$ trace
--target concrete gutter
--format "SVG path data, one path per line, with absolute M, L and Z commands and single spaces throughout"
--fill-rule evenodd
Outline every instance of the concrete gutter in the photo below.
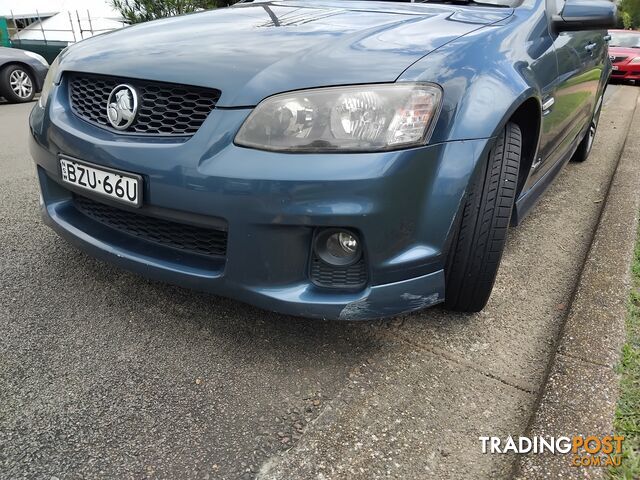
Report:
M 640 103 L 639 99 L 619 162 L 608 191 L 597 229 L 582 272 L 566 322 L 557 343 L 556 354 L 551 363 L 546 385 L 539 399 L 539 404 L 526 433 L 530 436 L 608 435 L 612 433 L 619 379 L 615 369 L 625 337 L 625 321 L 630 283 L 630 268 L 636 236 L 640 203 L 640 136 Z M 607 469 L 600 467 L 573 467 L 568 455 L 523 455 L 514 476 L 519 479 L 562 478 L 604 478 Z

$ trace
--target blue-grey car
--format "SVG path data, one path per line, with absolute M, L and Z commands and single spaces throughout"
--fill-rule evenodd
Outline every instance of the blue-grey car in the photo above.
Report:
M 94 256 L 155 279 L 234 298 L 270 310 L 299 316 L 333 319 L 370 319 L 414 311 L 443 302 L 448 308 L 468 312 L 482 310 L 490 296 L 509 226 L 520 222 L 568 160 L 585 160 L 591 150 L 610 69 L 605 31 L 616 22 L 615 5 L 604 0 L 500 0 L 432 2 L 274 0 L 238 3 L 233 7 L 146 23 L 83 41 L 65 50 L 51 67 L 42 95 L 30 118 L 32 156 L 36 161 L 44 220 L 63 237 Z

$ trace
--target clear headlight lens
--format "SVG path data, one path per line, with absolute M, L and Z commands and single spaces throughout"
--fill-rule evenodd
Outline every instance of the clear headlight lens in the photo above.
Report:
M 441 89 L 437 85 L 418 83 L 400 83 L 394 84 L 323 88 L 279 94 L 263 100 L 254 110 L 243 124 L 235 139 L 237 145 L 272 151 L 307 152 L 356 151 L 361 152 L 391 150 L 426 144 L 439 109 L 442 95 Z
M 640 57 L 636 57 L 632 60 L 631 60 L 630 64 L 640 64 Z
M 42 89 L 40 96 L 39 103 L 40 107 L 45 107 L 47 103 L 48 97 L 53 86 L 58 76 L 59 64 L 60 55 L 55 59 L 50 66 L 44 81 Z
M 48 67 L 49 65 L 46 59 L 40 55 L 36 53 L 29 51 L 24 50 L 26 51 L 23 52 L 28 56 L 36 60 L 42 64 L 43 66 Z

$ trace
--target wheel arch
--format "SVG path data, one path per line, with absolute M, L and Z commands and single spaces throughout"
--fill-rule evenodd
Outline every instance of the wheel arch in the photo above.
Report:
M 542 113 L 540 101 L 537 97 L 531 96 L 520 103 L 509 117 L 504 123 L 511 122 L 517 124 L 520 128 L 522 136 L 522 146 L 521 159 L 516 198 L 520 196 L 529 177 L 532 167 L 537 156 L 541 133 L 542 119 Z

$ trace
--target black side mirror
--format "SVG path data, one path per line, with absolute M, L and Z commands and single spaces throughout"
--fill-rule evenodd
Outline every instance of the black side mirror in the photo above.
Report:
M 561 13 L 553 17 L 553 24 L 557 32 L 568 31 L 601 30 L 605 30 L 613 28 L 617 25 L 617 7 L 614 3 L 607 0 L 567 0 Z

